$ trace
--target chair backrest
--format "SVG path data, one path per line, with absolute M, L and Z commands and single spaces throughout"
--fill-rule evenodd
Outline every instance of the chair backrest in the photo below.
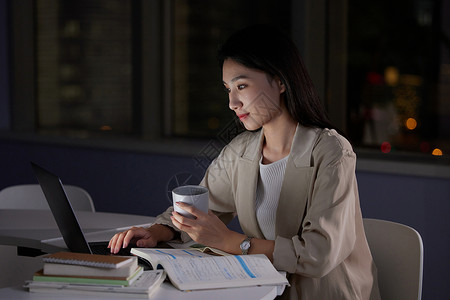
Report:
M 404 299 L 421 299 L 422 291 L 423 257 L 423 245 L 421 237 L 419 233 L 411 227 L 401 224 L 393 222 L 375 219 L 363 219 L 364 227 L 369 247 L 378 270 L 378 282 L 380 291 L 381 299 L 385 300 Z
M 18 185 L 7 187 L 0 191 L 0 209 L 27 209 L 50 210 L 49 206 L 41 188 L 38 184 L 26 184 L 22 185 Z M 95 212 L 95 208 L 91 197 L 86 190 L 76 186 L 68 185 L 64 185 L 64 188 L 74 210 L 87 211 Z

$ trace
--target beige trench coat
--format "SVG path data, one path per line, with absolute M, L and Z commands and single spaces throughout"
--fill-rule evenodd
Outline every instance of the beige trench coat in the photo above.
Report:
M 287 271 L 291 287 L 286 289 L 282 297 L 288 299 L 380 299 L 377 282 L 376 269 L 364 233 L 355 173 L 356 157 L 349 142 L 333 130 L 308 128 L 298 125 L 287 163 L 276 216 L 276 235 L 273 264 L 279 270 Z M 250 237 L 264 238 L 257 221 L 255 211 L 255 199 L 263 139 L 263 131 L 255 132 L 246 132 L 238 136 L 226 146 L 208 169 L 202 182 L 210 191 L 210 209 L 217 213 L 224 222 L 228 222 L 237 213 L 243 232 Z M 173 227 L 169 218 L 172 209 L 170 208 L 155 221 Z M 183 232 L 180 237 L 185 241 L 190 238 Z

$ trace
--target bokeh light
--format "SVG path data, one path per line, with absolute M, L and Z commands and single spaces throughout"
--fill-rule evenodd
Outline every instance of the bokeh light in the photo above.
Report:
M 405 123 L 405 126 L 410 130 L 414 130 L 417 126 L 417 121 L 413 118 L 408 118 Z
M 391 151 L 391 147 L 392 148 L 390 143 L 388 142 L 383 142 L 381 145 L 381 151 L 384 153 L 388 153 Z
M 388 85 L 393 86 L 397 85 L 399 81 L 399 72 L 398 68 L 391 66 L 386 68 L 384 73 L 385 81 Z
M 100 130 L 105 131 L 111 131 L 112 129 L 112 127 L 108 125 L 104 125 L 100 127 Z
M 442 150 L 438 148 L 436 148 L 432 151 L 432 155 L 437 156 L 442 156 L 443 154 Z

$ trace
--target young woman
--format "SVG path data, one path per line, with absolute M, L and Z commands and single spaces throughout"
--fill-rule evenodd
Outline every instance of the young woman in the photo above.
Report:
M 356 157 L 349 142 L 334 129 L 327 119 L 320 101 L 294 44 L 290 39 L 274 28 L 260 25 L 247 28 L 236 33 L 228 39 L 219 51 L 219 60 L 222 71 L 224 87 L 229 96 L 229 105 L 247 130 L 231 141 L 209 167 L 201 183 L 210 190 L 210 212 L 206 214 L 182 203 L 176 204 L 196 216 L 196 220 L 188 219 L 173 211 L 172 207 L 156 219 L 157 224 L 147 228 L 134 228 L 116 235 L 111 239 L 109 247 L 113 253 L 133 242 L 142 247 L 154 247 L 157 242 L 178 239 L 185 241 L 192 239 L 199 243 L 234 254 L 261 253 L 266 255 L 273 263 L 276 268 L 287 272 L 291 287 L 286 289 L 282 297 L 293 299 L 379 299 L 376 271 L 364 233 L 355 173 Z M 237 214 L 244 234 L 232 231 L 224 225 Z

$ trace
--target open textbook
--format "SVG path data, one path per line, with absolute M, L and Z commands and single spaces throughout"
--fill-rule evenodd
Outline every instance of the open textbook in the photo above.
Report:
M 223 288 L 264 285 L 271 285 L 282 286 L 289 285 L 286 277 L 280 274 L 273 266 L 268 258 L 264 255 L 232 255 L 222 256 L 212 255 L 191 249 L 172 249 L 150 248 L 132 248 L 131 253 L 141 257 L 149 261 L 156 270 L 160 265 L 165 271 L 174 286 L 181 290 L 189 290 Z

